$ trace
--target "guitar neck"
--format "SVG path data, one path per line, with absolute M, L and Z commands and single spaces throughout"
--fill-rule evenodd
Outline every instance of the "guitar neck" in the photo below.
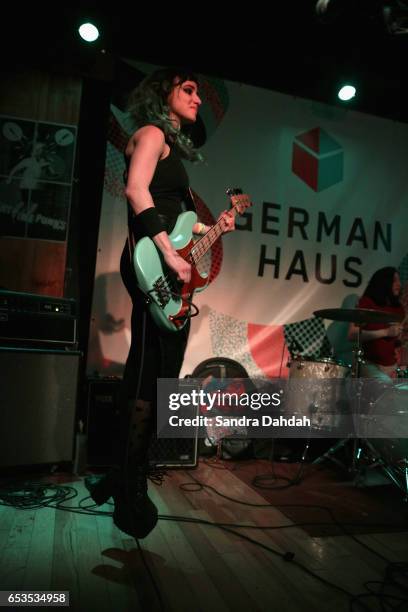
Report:
M 222 224 L 222 217 L 216 224 L 212 226 L 210 230 L 199 240 L 195 243 L 190 252 L 191 263 L 197 264 L 200 260 L 207 252 L 216 241 L 223 233 Z M 236 216 L 236 211 L 233 207 L 229 212 Z

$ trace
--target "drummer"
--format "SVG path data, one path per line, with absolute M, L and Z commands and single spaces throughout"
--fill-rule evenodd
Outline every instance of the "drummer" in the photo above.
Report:
M 368 323 L 361 326 L 361 338 L 365 361 L 361 369 L 361 376 L 369 378 L 375 378 L 383 382 L 389 382 L 397 367 L 397 349 L 400 345 L 401 324 Z M 384 267 L 374 273 L 357 305 L 358 308 L 372 309 L 397 315 L 400 320 L 404 317 L 404 310 L 399 299 L 401 288 L 400 276 L 394 267 Z M 351 342 L 357 340 L 358 326 L 351 322 L 349 329 L 348 337 Z

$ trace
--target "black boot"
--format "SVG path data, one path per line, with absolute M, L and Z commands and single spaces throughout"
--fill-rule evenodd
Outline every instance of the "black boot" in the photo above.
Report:
M 120 530 L 138 539 L 146 537 L 156 525 L 158 520 L 157 508 L 147 495 L 147 466 L 141 465 L 134 469 L 133 474 L 126 478 L 120 477 L 118 471 L 113 471 L 101 477 L 95 476 L 90 476 L 85 479 L 85 484 L 94 502 L 100 505 L 106 502 L 112 495 L 115 503 L 113 515 L 113 522 Z
M 146 537 L 150 533 L 157 523 L 158 519 L 158 512 L 156 507 L 147 495 L 147 474 L 148 468 L 146 460 L 145 462 L 132 468 L 129 465 L 130 470 L 130 474 L 125 474 L 113 496 L 115 504 L 113 519 L 114 524 L 122 531 L 138 539 Z
M 107 474 L 97 475 L 89 475 L 84 478 L 84 484 L 90 494 L 90 496 L 97 505 L 101 505 L 107 502 L 112 497 L 115 492 L 119 491 L 120 484 L 119 480 L 120 476 L 119 468 L 112 468 Z M 147 479 L 159 486 L 163 485 L 164 478 L 167 474 L 165 470 L 154 465 L 149 464 L 147 468 Z
M 117 488 L 118 487 L 119 473 L 119 468 L 112 468 L 107 474 L 101 475 L 93 475 L 85 477 L 84 483 L 92 499 L 97 505 L 101 505 L 107 502 Z

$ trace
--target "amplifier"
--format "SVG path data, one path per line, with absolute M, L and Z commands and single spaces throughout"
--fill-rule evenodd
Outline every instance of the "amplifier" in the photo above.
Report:
M 198 456 L 198 437 L 193 438 L 177 439 L 153 439 L 149 449 L 149 463 L 162 467 L 170 468 L 174 467 L 183 468 L 191 468 L 197 466 Z
M 115 460 L 115 441 L 119 433 L 120 390 L 121 378 L 105 378 L 95 379 L 89 378 L 88 383 L 88 406 L 86 422 L 87 428 L 87 453 L 89 466 L 108 466 L 113 464 Z M 166 468 L 178 467 L 190 468 L 197 466 L 198 446 L 198 438 L 189 439 L 159 439 L 153 438 L 149 448 L 149 463 Z
M 0 469 L 4 468 L 66 462 L 72 462 L 74 441 L 74 425 L 77 403 L 77 389 L 81 355 L 78 351 L 27 349 L 0 347 Z
M 0 340 L 5 344 L 21 346 L 41 344 L 64 345 L 76 345 L 77 339 L 76 300 L 12 291 L 0 290 Z

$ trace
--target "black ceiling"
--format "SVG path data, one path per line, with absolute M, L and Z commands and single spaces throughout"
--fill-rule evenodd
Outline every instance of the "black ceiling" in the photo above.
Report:
M 107 57 L 123 56 L 159 64 L 188 65 L 198 72 L 336 104 L 336 85 L 343 79 L 352 80 L 358 86 L 359 96 L 352 104 L 355 109 L 403 121 L 408 121 L 408 97 L 405 86 L 408 43 L 408 35 L 390 35 L 385 25 L 382 10 L 386 0 L 329 0 L 340 11 L 324 23 L 317 18 L 315 11 L 316 0 L 276 0 L 271 3 L 238 5 L 221 19 L 221 5 L 163 5 L 158 4 L 141 14 L 118 2 L 103 9 L 75 5 L 53 5 L 52 9 L 30 8 L 12 11 L 8 20 L 3 19 L 2 50 L 3 67 L 11 64 L 28 65 L 35 61 L 56 66 L 60 61 L 67 70 L 81 52 L 81 44 L 75 33 L 75 26 L 82 17 L 93 19 L 101 26 L 102 38 L 89 54 L 103 54 Z

